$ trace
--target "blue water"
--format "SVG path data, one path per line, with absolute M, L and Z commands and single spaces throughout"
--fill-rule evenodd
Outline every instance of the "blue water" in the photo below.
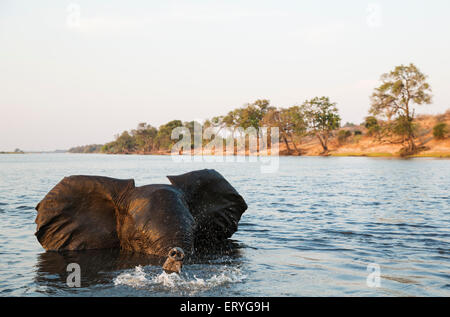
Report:
M 405 160 L 370 158 L 281 157 L 278 172 L 271 174 L 261 174 L 260 163 L 176 163 L 166 156 L 116 156 L 76 154 L 32 154 L 28 155 L 0 155 L 0 296 L 176 296 L 185 295 L 208 296 L 450 296 L 450 160 L 420 159 Z M 213 254 L 186 264 L 181 276 L 164 274 L 154 260 L 145 256 L 108 251 L 76 252 L 66 254 L 46 253 L 34 237 L 35 205 L 65 176 L 76 174 L 101 175 L 119 178 L 134 178 L 137 186 L 154 183 L 169 183 L 165 176 L 202 168 L 215 168 L 229 180 L 247 201 L 249 208 L 242 218 L 238 231 L 233 237 L 233 249 L 226 254 Z M 66 265 L 73 262 L 81 264 L 81 288 L 69 288 L 66 283 Z M 379 267 L 379 279 L 368 267 Z

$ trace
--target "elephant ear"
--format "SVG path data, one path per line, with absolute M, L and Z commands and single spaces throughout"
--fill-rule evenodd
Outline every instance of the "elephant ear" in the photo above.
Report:
M 106 177 L 94 176 L 71 176 L 65 178 L 52 189 L 36 207 L 38 213 L 35 221 L 37 225 L 36 237 L 46 250 L 57 251 L 115 248 L 120 246 L 116 228 L 116 214 L 120 204 L 125 198 L 127 193 L 134 188 L 134 180 L 120 180 Z
M 196 240 L 211 241 L 223 240 L 231 237 L 233 233 L 237 231 L 239 221 L 242 215 L 247 208 L 247 205 L 242 197 L 233 187 L 221 174 L 214 170 L 209 169 L 205 169 L 176 176 L 168 176 L 170 182 L 184 192 L 190 211 L 197 223 Z

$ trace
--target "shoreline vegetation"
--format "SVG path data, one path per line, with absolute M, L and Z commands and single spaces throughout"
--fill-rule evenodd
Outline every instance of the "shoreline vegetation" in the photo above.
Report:
M 16 149 L 12 152 L 4 151 L 0 151 L 0 154 L 25 154 L 25 152 L 19 149 Z
M 413 64 L 398 66 L 380 77 L 380 85 L 376 87 L 370 97 L 371 105 L 368 114 L 363 123 L 357 124 L 348 122 L 342 126 L 337 104 L 325 96 L 312 98 L 299 105 L 295 105 L 285 108 L 272 106 L 268 99 L 260 99 L 233 110 L 224 115 L 214 117 L 203 122 L 173 120 L 157 128 L 142 122 L 134 129 L 116 136 L 114 141 L 102 145 L 96 144 L 72 148 L 68 152 L 75 153 L 139 154 L 170 154 L 173 147 L 175 153 L 195 149 L 195 154 L 214 155 L 217 148 L 220 155 L 268 155 L 273 141 L 278 144 L 279 155 L 298 156 L 358 156 L 381 157 L 450 157 L 450 109 L 440 115 L 415 115 L 415 107 L 432 104 L 432 91 L 425 75 Z M 179 149 L 180 138 L 183 141 L 186 135 L 187 142 Z M 188 132 L 178 133 L 182 129 Z
M 416 106 L 432 104 L 431 86 L 427 83 L 427 77 L 413 64 L 398 66 L 380 77 L 380 85 L 376 87 L 370 97 L 371 105 L 364 122 L 357 124 L 349 122 L 342 124 L 337 104 L 328 97 L 316 97 L 286 108 L 273 106 L 268 99 L 260 99 L 231 110 L 226 114 L 210 118 L 203 122 L 174 120 L 162 125 L 158 128 L 144 122 L 138 124 L 137 128 L 127 131 L 115 136 L 115 140 L 104 144 L 94 144 L 74 147 L 68 150 L 69 153 L 137 154 L 148 155 L 169 155 L 173 153 L 183 154 L 190 150 L 194 155 L 269 155 L 273 144 L 278 145 L 278 154 L 282 156 L 355 156 L 378 157 L 431 157 L 450 158 L 450 109 L 440 115 L 415 115 Z M 16 148 L 15 154 L 23 152 Z
M 365 123 L 357 125 L 348 123 L 332 132 L 329 137 L 328 144 L 328 152 L 324 155 L 321 143 L 314 135 L 292 136 L 292 140 L 279 143 L 279 156 L 315 156 L 354 157 L 417 157 L 450 158 L 450 136 L 448 132 L 442 136 L 433 128 L 443 123 L 450 128 L 450 109 L 443 114 L 437 115 L 418 115 L 413 122 L 417 135 L 414 140 L 418 148 L 417 153 L 403 155 L 404 141 L 402 137 L 397 135 L 383 136 L 372 133 Z M 163 149 L 156 148 L 148 150 L 130 147 L 121 148 L 117 146 L 124 139 L 122 134 L 114 141 L 105 145 L 100 144 L 75 147 L 67 152 L 72 153 L 93 153 L 135 155 L 171 155 L 170 147 Z M 139 137 L 139 130 L 133 130 L 125 134 L 132 145 L 137 143 L 135 139 Z M 248 143 L 245 151 L 237 151 L 236 146 L 233 153 L 227 153 L 225 146 L 223 155 L 256 155 L 248 152 Z M 215 155 L 213 151 L 203 150 L 203 155 Z M 268 155 L 267 151 L 261 151 L 258 155 Z M 115 146 L 113 151 L 110 146 Z M 185 122 L 184 126 L 190 124 Z

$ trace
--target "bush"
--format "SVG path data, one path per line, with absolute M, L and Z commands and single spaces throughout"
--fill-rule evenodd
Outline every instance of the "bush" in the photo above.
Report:
M 446 123 L 439 123 L 433 127 L 433 136 L 437 139 L 444 139 L 449 131 L 448 126 Z
M 376 117 L 372 116 L 368 116 L 370 117 L 366 117 L 364 125 L 368 130 L 368 133 L 371 137 L 379 132 L 380 132 L 381 128 Z
M 374 126 L 378 125 L 378 120 L 373 116 L 368 116 L 370 117 L 366 117 L 365 122 L 364 124 L 367 129 L 369 129 Z
M 347 130 L 340 130 L 338 133 L 338 142 L 341 144 L 345 143 L 345 142 L 351 135 L 351 131 Z

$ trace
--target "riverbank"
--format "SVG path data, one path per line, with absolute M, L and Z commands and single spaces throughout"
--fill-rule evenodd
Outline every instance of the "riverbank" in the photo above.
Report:
M 311 153 L 302 154 L 294 153 L 288 154 L 284 151 L 278 155 L 281 156 L 295 156 L 318 157 L 322 157 L 326 156 L 335 157 L 373 157 L 400 158 L 450 158 L 450 151 L 446 152 L 425 152 L 407 156 L 402 156 L 398 153 L 378 152 L 338 152 L 330 151 L 327 155 L 315 154 L 309 154 Z M 136 152 L 130 153 L 117 153 L 113 154 L 101 153 L 69 153 L 72 154 L 93 154 L 116 155 L 152 155 L 169 156 L 172 154 L 169 152 L 163 152 L 159 151 L 157 152 L 150 152 L 140 153 Z M 250 156 L 248 152 L 246 153 L 239 153 L 235 155 L 239 156 Z M 266 153 L 262 153 L 257 156 L 266 156 L 271 155 Z M 27 154 L 37 154 L 35 153 L 24 153 Z M 213 155 L 211 154 L 203 154 L 206 155 Z
M 450 132 L 446 131 L 438 139 L 432 131 L 437 124 L 445 124 L 450 128 L 450 109 L 443 114 L 437 115 L 419 115 L 414 119 L 415 143 L 418 149 L 411 155 L 405 155 L 404 151 L 405 143 L 402 137 L 393 135 L 388 137 L 377 132 L 370 131 L 363 125 L 348 124 L 332 132 L 327 145 L 329 151 L 325 152 L 317 136 L 309 135 L 300 137 L 294 136 L 287 137 L 283 136 L 279 144 L 279 156 L 333 156 L 390 157 L 423 157 L 450 158 Z M 114 148 L 106 145 L 96 144 L 73 147 L 69 152 L 74 153 L 96 153 L 150 155 L 171 155 L 171 151 L 167 148 L 150 151 L 139 150 L 137 145 L 134 150 L 122 150 L 133 146 L 118 145 Z M 233 151 L 226 152 L 225 146 L 223 155 L 241 155 L 245 156 L 256 155 L 248 150 L 239 150 L 235 147 Z M 270 155 L 270 150 L 265 150 L 255 154 L 263 156 Z M 212 155 L 216 153 L 210 150 L 203 150 L 203 155 Z M 126 134 L 128 142 L 136 142 L 130 134 Z
M 382 138 L 378 135 L 371 135 L 367 129 L 361 125 L 346 126 L 336 132 L 329 142 L 327 155 L 334 156 L 351 156 L 374 157 L 423 157 L 450 158 L 450 136 L 448 135 L 441 139 L 436 138 L 433 134 L 433 127 L 440 123 L 445 123 L 450 127 L 450 110 L 445 113 L 440 115 L 419 115 L 415 120 L 416 134 L 415 143 L 418 149 L 416 153 L 406 156 L 402 155 L 402 150 L 405 146 L 400 137 L 384 137 Z M 316 137 L 311 137 L 299 139 L 299 144 L 300 154 L 306 156 L 318 156 L 322 154 L 323 149 Z M 280 145 L 280 151 L 287 155 L 299 155 L 299 153 L 292 151 L 292 145 L 290 152 L 284 144 L 282 148 Z M 341 131 L 346 131 L 348 136 L 344 138 L 338 136 Z
M 333 157 L 370 157 L 403 158 L 445 158 L 450 159 L 450 150 L 445 152 L 436 152 L 426 151 L 412 155 L 404 156 L 397 152 L 392 153 L 386 152 L 343 152 L 330 150 L 327 155 L 320 154 L 306 153 L 301 154 L 297 153 L 288 154 L 285 150 L 281 150 L 278 156 L 295 156 L 318 157 L 330 156 Z M 110 154 L 112 153 L 80 153 L 60 152 L 56 154 L 62 154 L 66 153 L 71 154 L 93 154 L 116 155 L 151 155 L 170 156 L 171 152 L 156 151 L 158 152 L 141 152 L 119 153 Z M 22 155 L 51 154 L 55 154 L 55 152 L 23 152 L 19 153 L 11 152 L 0 152 L 0 155 L 20 154 Z M 248 153 L 238 153 L 232 155 L 243 156 L 254 156 Z M 256 156 L 267 156 L 271 153 L 261 153 Z M 215 155 L 210 153 L 205 153 L 202 155 Z

